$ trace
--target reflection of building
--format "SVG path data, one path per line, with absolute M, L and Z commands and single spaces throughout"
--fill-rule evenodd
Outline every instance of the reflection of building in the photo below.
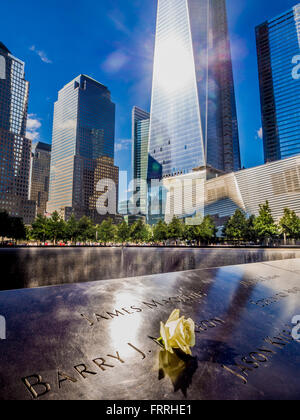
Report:
M 192 172 L 194 168 L 207 165 L 225 172 L 229 172 L 240 169 L 240 154 L 231 58 L 226 12 L 225 0 L 160 0 L 158 4 L 157 24 L 153 80 L 149 150 L 149 178 L 155 178 L 155 168 L 162 173 L 162 177 L 182 175 Z
M 25 64 L 21 61 L 13 56 L 4 45 L 0 42 L 0 64 L 1 68 L 0 81 L 0 210 L 5 210 L 11 215 L 17 217 L 22 217 L 25 223 L 30 223 L 34 220 L 35 214 L 35 203 L 28 200 L 30 167 L 31 141 L 25 137 L 26 133 L 27 110 L 28 106 L 29 84 L 25 79 L 24 70 Z
M 168 178 L 163 180 L 163 184 L 167 191 L 167 203 L 170 203 L 166 210 L 165 220 L 170 221 L 175 214 L 184 218 L 196 217 L 203 212 L 203 203 L 201 191 L 201 182 L 204 181 L 204 214 L 213 216 L 218 226 L 222 226 L 228 218 L 233 215 L 236 209 L 240 209 L 249 215 L 259 215 L 259 205 L 264 203 L 268 200 L 275 220 L 281 217 L 286 206 L 300 215 L 300 157 L 292 157 L 287 159 L 270 163 L 260 166 L 224 175 L 206 180 L 207 178 L 204 170 L 195 172 L 191 178 L 191 181 L 198 179 L 198 187 L 193 187 L 193 183 L 187 184 L 188 188 L 184 192 L 184 185 L 182 181 L 189 176 Z M 177 213 L 181 201 L 186 210 L 181 215 Z M 173 178 L 174 182 L 172 191 L 168 184 Z
M 122 200 L 124 201 L 120 201 L 118 205 L 118 210 L 119 214 L 123 215 L 125 215 L 123 216 L 128 215 L 128 200 Z
M 113 160 L 114 156 L 115 124 L 115 105 L 111 100 L 110 92 L 105 86 L 85 75 L 80 75 L 68 84 L 59 92 L 58 100 L 55 104 L 54 115 L 49 197 L 48 212 L 60 211 L 66 207 L 74 213 L 77 218 L 89 214 L 91 197 L 94 195 L 95 171 L 99 164 L 98 158 L 106 156 Z
M 44 216 L 46 212 L 46 205 L 48 200 L 49 186 L 50 169 L 51 149 L 51 145 L 42 142 L 38 142 L 36 145 L 32 154 L 31 167 L 30 190 L 30 199 L 36 202 L 37 214 Z
M 150 114 L 134 106 L 132 114 L 132 154 L 133 174 L 133 178 L 136 182 L 136 191 L 139 191 L 140 197 L 139 201 L 137 204 L 140 209 L 140 213 L 145 215 L 147 212 L 147 182 L 148 160 L 149 126 L 150 128 Z
M 258 59 L 263 127 L 265 162 L 273 161 L 300 154 L 300 117 L 299 113 L 300 103 L 300 3 L 298 5 L 284 13 L 262 24 L 256 28 Z
M 99 211 L 101 206 L 101 214 L 107 212 L 107 204 L 104 200 L 102 204 L 103 205 L 99 205 L 99 200 L 102 195 L 107 192 L 108 188 L 112 191 L 115 191 L 115 202 L 117 207 L 118 199 L 119 167 L 114 166 L 114 159 L 109 157 L 104 156 L 96 159 L 96 166 L 94 172 L 94 188 L 93 195 L 90 197 L 89 208 L 93 215 L 93 219 L 97 220 L 97 208 Z M 99 181 L 107 180 L 105 188 L 100 188 Z

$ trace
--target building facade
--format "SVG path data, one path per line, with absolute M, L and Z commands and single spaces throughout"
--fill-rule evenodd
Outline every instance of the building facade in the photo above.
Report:
M 105 156 L 114 160 L 115 124 L 115 105 L 111 100 L 111 95 L 109 89 L 88 76 L 80 75 L 64 87 L 58 94 L 58 100 L 55 104 L 54 111 L 53 133 L 50 177 L 49 200 L 47 207 L 47 212 L 61 211 L 66 208 L 79 218 L 85 215 L 89 216 L 90 204 L 90 199 L 94 195 L 95 173 L 98 163 L 98 159 Z
M 26 224 L 31 223 L 35 217 L 35 202 L 28 200 L 31 150 L 31 141 L 26 138 L 26 130 L 29 88 L 29 82 L 25 80 L 25 64 L 17 58 L 13 56 L 4 44 L 0 43 L 0 209 L 5 210 L 12 216 L 17 217 L 21 217 Z
M 158 6 L 152 93 L 149 151 L 149 163 L 148 178 L 150 179 L 191 173 L 194 168 L 208 166 L 226 172 L 230 172 L 240 169 L 240 152 L 232 66 L 227 21 L 225 0 L 159 0 Z
M 51 145 L 42 142 L 38 142 L 33 149 L 31 163 L 30 188 L 30 192 L 29 196 L 31 200 L 36 202 L 36 211 L 37 215 L 45 216 L 46 211 L 46 207 L 48 199 L 49 189 L 50 170 L 51 150 Z
M 263 129 L 265 163 L 294 156 L 300 153 L 300 29 L 300 4 L 284 13 L 260 25 L 256 29 L 257 48 Z
M 150 121 L 150 114 L 147 112 L 137 107 L 134 107 L 132 113 L 132 170 L 133 178 L 136 182 L 135 187 L 140 196 L 138 204 L 141 214 L 146 215 L 147 213 L 147 184 L 148 162 L 149 135 Z
M 96 166 L 94 172 L 94 185 L 93 194 L 90 198 L 89 207 L 92 218 L 97 222 L 101 222 L 103 218 L 108 211 L 108 203 L 107 199 L 101 199 L 108 190 L 110 191 L 110 194 L 114 194 L 114 197 L 110 196 L 111 204 L 113 204 L 117 213 L 118 203 L 119 175 L 119 168 L 114 165 L 114 159 L 110 157 L 103 156 L 96 159 Z M 103 180 L 106 180 L 104 189 L 102 188 L 101 181 L 103 182 Z
M 204 170 L 196 171 L 192 174 L 171 178 L 167 178 L 162 181 L 166 192 L 166 196 L 165 219 L 168 223 L 175 215 L 181 218 L 191 220 L 199 216 L 212 215 L 218 227 L 223 226 L 238 208 L 249 216 L 259 214 L 259 205 L 264 203 L 268 200 L 275 220 L 279 220 L 283 215 L 285 206 L 294 211 L 300 217 L 300 155 L 260 166 L 208 179 Z

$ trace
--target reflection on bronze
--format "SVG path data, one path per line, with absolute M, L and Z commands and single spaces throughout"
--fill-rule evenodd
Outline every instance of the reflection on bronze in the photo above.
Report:
M 290 267 L 291 261 L 280 261 L 270 264 L 250 264 L 241 266 L 202 270 L 112 281 L 58 286 L 0 293 L 0 313 L 7 319 L 7 340 L 0 341 L 0 400 L 30 399 L 53 400 L 62 399 L 133 400 L 184 400 L 186 395 L 190 400 L 205 399 L 273 399 L 287 400 L 300 399 L 300 344 L 291 338 L 293 316 L 300 313 L 300 301 L 296 289 L 299 285 L 300 260 L 293 260 L 293 273 L 282 270 L 281 266 Z M 158 369 L 152 369 L 159 360 L 158 353 L 162 350 L 152 337 L 156 337 L 158 323 L 167 317 L 176 307 L 201 327 L 193 353 L 195 359 L 177 353 L 166 357 L 177 358 L 170 361 L 161 356 L 160 378 L 166 378 L 158 382 Z M 292 292 L 278 304 L 269 305 L 262 309 L 250 303 L 288 290 Z M 195 291 L 202 292 L 202 298 L 190 299 Z M 154 305 L 152 299 L 162 304 L 150 307 L 141 303 L 146 302 Z M 268 281 L 252 282 L 256 277 L 263 278 L 268 277 Z M 106 313 L 116 314 L 116 309 L 125 314 L 112 317 Z
M 198 367 L 198 362 L 197 358 L 187 355 L 180 350 L 175 349 L 173 354 L 165 350 L 161 350 L 159 354 L 159 381 L 165 377 L 169 377 L 174 387 L 174 392 L 181 390 L 184 396 L 187 397 L 187 391 L 189 387 L 192 383 L 192 379 Z
M 263 364 L 269 362 L 271 357 L 278 353 L 269 348 L 263 348 L 261 347 L 256 350 L 249 353 L 248 356 L 239 357 L 241 361 L 244 365 L 238 362 L 233 363 L 232 369 L 229 365 L 222 365 L 222 367 L 228 372 L 234 375 L 242 380 L 244 384 L 248 384 L 248 380 L 249 372 L 253 372 L 253 369 L 257 369 Z M 290 344 L 294 341 L 291 335 L 291 332 L 284 329 L 279 334 L 272 338 L 268 337 L 264 339 L 264 342 L 271 346 L 281 350 L 288 344 Z

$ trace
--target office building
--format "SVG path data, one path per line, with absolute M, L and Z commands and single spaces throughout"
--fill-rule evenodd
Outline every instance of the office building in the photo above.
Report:
M 29 88 L 29 82 L 25 80 L 25 64 L 17 58 L 13 56 L 4 44 L 0 42 L 0 210 L 4 210 L 14 217 L 21 217 L 26 224 L 31 223 L 35 217 L 35 202 L 28 200 L 31 150 L 31 141 L 26 138 L 26 130 Z
M 300 3 L 298 5 L 260 25 L 256 29 L 257 48 L 261 103 L 265 163 L 283 159 L 300 154 L 300 39 Z
M 240 152 L 230 45 L 228 31 L 225 0 L 159 0 L 158 7 L 152 93 L 149 151 L 149 163 L 148 178 L 152 179 L 191 173 L 194 168 L 209 167 L 228 173 L 240 169 Z
M 44 216 L 46 212 L 46 207 L 48 199 L 49 189 L 50 168 L 51 152 L 51 145 L 42 142 L 38 142 L 33 148 L 31 163 L 30 188 L 30 195 L 29 193 L 30 200 L 36 201 L 36 214 Z
M 101 198 L 109 189 L 114 195 L 115 204 L 116 212 L 118 207 L 118 199 L 119 177 L 119 168 L 114 165 L 114 159 L 106 156 L 101 156 L 96 161 L 96 166 L 94 172 L 94 183 L 93 194 L 90 198 L 89 207 L 93 220 L 99 222 L 103 220 L 103 215 L 108 212 L 107 206 L 108 204 L 106 200 L 101 200 Z M 101 180 L 102 182 L 107 179 L 106 185 L 103 189 L 101 186 Z
M 90 203 L 95 191 L 95 173 L 99 164 L 98 158 L 106 157 L 114 159 L 115 126 L 115 105 L 111 100 L 111 94 L 107 87 L 85 75 L 80 75 L 65 86 L 58 94 L 58 100 L 55 104 L 54 111 L 53 134 L 51 161 L 49 197 L 47 208 L 49 213 L 57 211 L 69 214 L 73 213 L 77 218 L 90 215 Z
M 145 215 L 147 214 L 147 183 L 148 161 L 149 134 L 150 122 L 150 114 L 147 112 L 137 107 L 134 107 L 132 113 L 132 170 L 133 178 L 136 182 L 135 187 L 135 192 L 139 193 L 140 197 L 137 203 L 139 209 L 139 213 Z

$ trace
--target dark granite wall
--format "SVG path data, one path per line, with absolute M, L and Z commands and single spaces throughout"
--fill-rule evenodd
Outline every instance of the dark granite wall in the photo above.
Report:
M 27 288 L 68 283 L 74 283 L 139 276 L 171 272 L 213 267 L 295 258 L 300 258 L 300 249 L 221 249 L 209 248 L 205 249 L 163 248 L 58 248 L 26 248 L 22 249 L 0 249 L 0 256 L 1 278 L 0 285 L 0 290 Z

